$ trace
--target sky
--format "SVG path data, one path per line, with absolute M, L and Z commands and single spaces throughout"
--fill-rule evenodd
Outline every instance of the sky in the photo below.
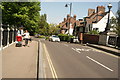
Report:
M 41 2 L 41 9 L 40 14 L 47 14 L 47 22 L 50 23 L 58 24 L 63 21 L 64 18 L 66 18 L 67 14 L 71 13 L 70 12 L 70 6 L 66 7 L 65 8 L 65 4 L 69 4 L 71 2 Z M 87 16 L 88 12 L 88 9 L 91 8 L 96 10 L 96 7 L 99 6 L 105 6 L 106 10 L 105 8 L 105 11 L 108 11 L 107 5 L 110 3 L 112 4 L 112 9 L 111 9 L 116 16 L 116 13 L 118 9 L 118 2 L 72 2 L 72 12 L 71 16 L 75 15 L 73 14 L 77 15 L 77 19 L 81 19 L 86 16 Z

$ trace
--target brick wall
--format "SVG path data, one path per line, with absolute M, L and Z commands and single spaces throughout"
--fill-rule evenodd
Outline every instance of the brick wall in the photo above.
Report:
M 83 34 L 83 43 L 89 43 L 94 44 L 98 44 L 99 40 L 99 35 L 93 35 L 87 34 Z

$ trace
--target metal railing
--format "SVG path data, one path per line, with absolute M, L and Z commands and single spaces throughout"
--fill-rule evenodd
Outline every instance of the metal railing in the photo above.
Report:
M 1 24 L 0 33 L 0 50 L 1 50 L 9 46 L 15 42 L 16 40 L 17 29 L 9 28 L 9 24 L 7 27 L 5 27 L 2 25 Z

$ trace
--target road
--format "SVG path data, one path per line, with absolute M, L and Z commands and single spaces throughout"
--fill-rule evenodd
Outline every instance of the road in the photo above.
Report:
M 65 78 L 104 78 L 106 79 L 107 78 L 112 78 L 108 80 L 110 80 L 114 78 L 118 78 L 118 57 L 102 51 L 86 46 L 85 46 L 78 44 L 69 43 L 63 42 L 51 42 L 43 40 L 40 41 L 43 49 L 42 53 L 43 55 L 44 67 L 45 71 L 43 71 L 46 78 Z

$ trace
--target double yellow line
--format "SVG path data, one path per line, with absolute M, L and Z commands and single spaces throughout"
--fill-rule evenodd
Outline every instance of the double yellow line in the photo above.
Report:
M 50 57 L 45 44 L 43 44 L 44 50 L 45 50 L 45 54 L 47 58 L 48 63 L 52 74 L 52 76 L 54 80 L 58 80 L 58 77 L 54 67 Z

